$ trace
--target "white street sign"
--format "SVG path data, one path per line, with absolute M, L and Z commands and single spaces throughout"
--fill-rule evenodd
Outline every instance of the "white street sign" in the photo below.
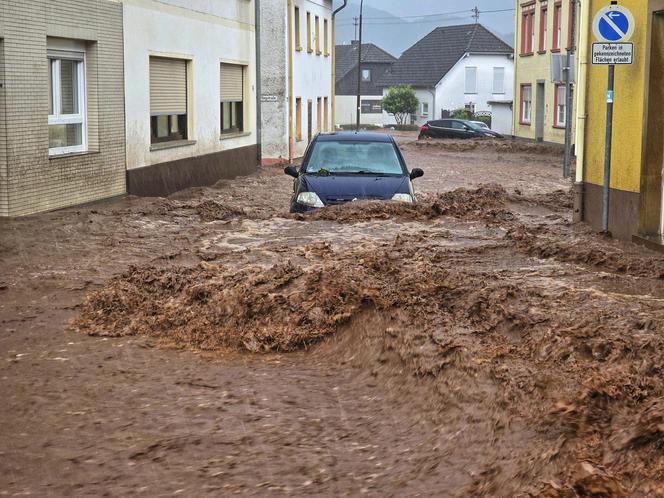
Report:
M 597 41 L 609 43 L 618 43 L 631 41 L 635 28 L 635 22 L 634 17 L 630 10 L 624 7 L 616 5 L 612 5 L 602 8 L 596 15 L 593 22 L 593 31 Z
M 633 63 L 633 43 L 594 43 L 592 47 L 592 64 L 597 65 L 625 65 Z

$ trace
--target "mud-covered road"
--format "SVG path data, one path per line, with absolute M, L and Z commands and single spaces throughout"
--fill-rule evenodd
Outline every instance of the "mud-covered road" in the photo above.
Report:
M 420 203 L 414 206 L 362 202 L 325 210 L 308 217 L 287 214 L 291 181 L 275 169 L 162 199 L 126 199 L 20 219 L 0 220 L 0 496 L 497 496 L 501 497 L 664 496 L 664 258 L 640 248 L 604 238 L 572 224 L 570 185 L 560 179 L 560 154 L 530 145 L 414 141 L 405 135 L 399 138 L 410 167 L 422 167 L 427 175 L 417 182 Z

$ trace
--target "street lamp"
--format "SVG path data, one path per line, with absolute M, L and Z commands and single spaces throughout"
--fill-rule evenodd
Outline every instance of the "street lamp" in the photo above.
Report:
M 362 57 L 362 41 L 363 19 L 363 1 L 365 0 L 360 0 L 359 34 L 358 53 L 358 73 L 357 92 L 356 125 L 356 132 L 359 132 L 360 127 L 361 105 L 361 93 L 362 71 L 361 65 Z

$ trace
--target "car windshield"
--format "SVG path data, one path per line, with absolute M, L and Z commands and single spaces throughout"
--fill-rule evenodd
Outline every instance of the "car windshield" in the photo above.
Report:
M 393 143 L 380 142 L 319 141 L 315 145 L 306 168 L 306 173 L 313 174 L 371 174 L 400 175 L 404 174 L 402 166 Z

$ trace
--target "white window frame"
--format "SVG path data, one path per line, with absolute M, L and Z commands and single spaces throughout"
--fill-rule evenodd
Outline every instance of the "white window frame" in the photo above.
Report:
M 47 54 L 50 68 L 52 85 L 51 92 L 53 107 L 53 114 L 48 115 L 48 126 L 56 125 L 81 124 L 82 141 L 81 145 L 65 147 L 49 147 L 49 156 L 86 152 L 88 147 L 86 91 L 85 78 L 86 59 L 84 51 L 70 50 L 49 50 Z M 78 86 L 77 90 L 79 114 L 61 114 L 61 83 L 60 76 L 61 60 L 73 60 L 77 62 L 77 78 Z
M 493 67 L 493 89 L 492 94 L 505 94 L 505 67 Z M 502 73 L 500 80 L 500 85 L 498 88 L 496 84 L 498 73 Z
M 560 127 L 566 127 L 566 107 L 567 103 L 566 92 L 566 85 L 557 85 L 555 89 L 556 93 L 556 107 L 555 126 Z M 561 100 L 560 96 L 561 92 L 563 94 L 563 98 Z M 561 117 L 561 111 L 562 113 L 562 120 Z
M 421 107 L 421 113 L 422 117 L 428 117 L 429 115 L 429 103 L 427 102 L 422 102 Z
M 478 94 L 478 66 L 466 66 L 465 71 L 465 94 Z M 469 85 L 469 76 L 474 73 L 474 86 Z
M 361 71 L 361 78 L 362 82 L 371 82 L 371 69 L 369 68 L 362 68 Z M 365 77 L 365 71 L 367 75 L 366 79 Z
M 522 86 L 521 89 L 521 118 L 521 124 L 532 124 L 532 86 Z M 528 88 L 530 94 L 528 100 L 525 99 L 525 88 Z

